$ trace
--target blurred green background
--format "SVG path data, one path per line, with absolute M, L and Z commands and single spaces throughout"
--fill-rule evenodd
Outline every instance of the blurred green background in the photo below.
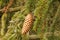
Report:
M 0 40 L 60 40 L 60 0 L 0 0 Z M 34 16 L 34 22 L 31 29 L 30 30 L 27 34 L 23 35 L 22 36 L 21 31 L 23 24 L 24 20 L 27 14 L 31 13 L 29 12 L 32 12 Z M 7 6 L 8 5 L 10 5 L 10 7 L 8 7 L 8 9 L 6 13 L 5 14 L 3 8 Z

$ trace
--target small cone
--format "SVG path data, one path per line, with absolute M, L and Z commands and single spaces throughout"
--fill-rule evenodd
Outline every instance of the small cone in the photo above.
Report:
M 33 19 L 33 15 L 31 13 L 27 15 L 24 22 L 22 29 L 22 34 L 26 34 L 30 29 L 32 27 Z

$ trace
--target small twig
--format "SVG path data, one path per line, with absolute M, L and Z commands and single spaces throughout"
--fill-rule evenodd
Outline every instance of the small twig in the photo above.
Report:
M 21 10 L 21 6 L 13 8 L 9 8 L 8 11 L 8 12 L 12 12 L 19 11 Z M 0 13 L 1 12 L 4 13 L 2 11 L 4 10 L 2 9 L 0 9 Z
M 3 12 L 7 13 L 8 11 L 8 10 L 13 3 L 14 0 L 9 0 L 9 1 L 8 5 L 4 7 L 2 12 Z
M 40 35 L 29 35 L 30 40 L 31 39 L 35 39 L 40 38 Z

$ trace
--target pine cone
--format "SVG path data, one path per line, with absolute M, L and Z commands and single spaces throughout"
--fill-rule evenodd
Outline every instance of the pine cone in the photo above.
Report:
M 26 34 L 30 29 L 32 27 L 33 21 L 33 15 L 31 13 L 27 15 L 24 22 L 22 29 L 22 34 Z

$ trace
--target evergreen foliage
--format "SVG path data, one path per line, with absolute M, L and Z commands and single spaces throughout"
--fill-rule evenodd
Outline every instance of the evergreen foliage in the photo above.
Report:
M 58 0 L 0 0 L 0 40 L 60 40 L 60 1 Z M 32 26 L 27 33 L 23 35 L 24 34 L 21 34 L 23 26 L 23 25 L 25 18 L 29 13 L 32 13 L 33 15 L 33 19 L 34 17 Z

